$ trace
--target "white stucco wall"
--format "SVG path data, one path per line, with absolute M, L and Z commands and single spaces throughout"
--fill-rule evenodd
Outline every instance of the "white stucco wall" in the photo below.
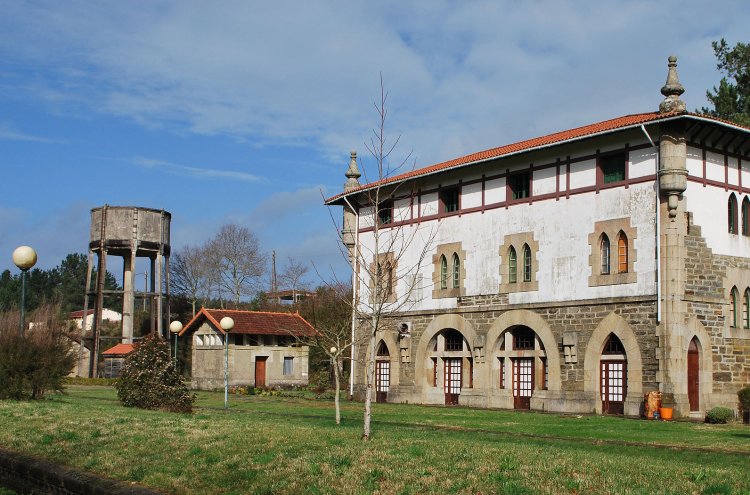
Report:
M 569 196 L 513 205 L 443 218 L 381 231 L 380 246 L 388 246 L 390 234 L 400 235 L 409 246 L 398 260 L 396 294 L 403 299 L 421 255 L 423 259 L 418 274 L 424 283 L 412 297 L 417 302 L 411 307 L 398 309 L 431 310 L 457 307 L 456 297 L 432 299 L 434 267 L 432 257 L 438 245 L 460 241 L 465 252 L 465 296 L 498 294 L 501 281 L 499 249 L 506 235 L 532 231 L 539 248 L 536 259 L 538 291 L 509 293 L 509 303 L 535 303 L 624 296 L 652 295 L 656 293 L 655 226 L 656 195 L 655 182 L 650 181 Z M 636 252 L 634 268 L 637 274 L 637 283 L 589 287 L 591 249 L 588 237 L 594 231 L 596 222 L 624 218 L 631 218 L 631 226 L 638 230 L 634 245 Z M 630 152 L 630 178 L 656 174 L 656 154 L 653 148 Z M 571 189 L 596 185 L 595 159 L 571 164 Z M 557 180 L 554 167 L 534 172 L 533 195 L 555 193 Z M 485 207 L 505 200 L 505 178 L 485 182 Z M 437 213 L 437 194 L 422 196 L 422 216 Z M 464 189 L 463 208 L 478 206 L 476 199 L 482 193 L 480 184 L 479 195 L 475 187 Z M 369 253 L 368 264 L 372 261 L 373 233 L 361 233 L 362 253 Z M 369 299 L 369 284 L 363 280 L 360 286 L 363 301 Z M 565 176 L 561 173 L 559 190 L 564 191 Z
M 745 257 L 750 257 L 750 237 L 741 235 L 742 216 L 741 207 L 743 199 L 747 195 L 734 192 L 737 199 L 739 228 L 739 234 L 729 234 L 728 229 L 728 201 L 732 191 L 716 186 L 709 185 L 705 186 L 697 182 L 689 181 L 684 196 L 687 200 L 686 209 L 693 214 L 693 224 L 700 226 L 702 235 L 705 239 L 708 246 L 715 254 Z

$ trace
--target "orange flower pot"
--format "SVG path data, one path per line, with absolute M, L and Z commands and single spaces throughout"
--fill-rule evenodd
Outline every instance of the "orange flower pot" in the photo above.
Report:
M 667 421 L 672 420 L 673 416 L 673 408 L 664 407 L 660 407 L 662 408 L 659 408 L 659 413 L 662 420 Z

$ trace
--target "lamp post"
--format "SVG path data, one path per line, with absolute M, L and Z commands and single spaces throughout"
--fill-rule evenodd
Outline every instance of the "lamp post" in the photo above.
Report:
M 178 336 L 179 332 L 183 329 L 183 324 L 179 321 L 172 321 L 169 326 L 169 330 L 175 337 L 174 355 L 175 365 L 177 364 L 177 358 Z
M 223 317 L 220 321 L 220 325 L 224 332 L 225 355 L 224 372 L 224 408 L 227 409 L 228 407 L 228 387 L 229 383 L 228 378 L 228 349 L 229 333 L 234 326 L 234 321 L 231 317 Z
M 12 256 L 14 264 L 21 270 L 21 276 L 22 282 L 20 306 L 20 316 L 19 329 L 20 335 L 23 335 L 25 323 L 25 298 L 26 276 L 26 272 L 36 264 L 37 259 L 37 255 L 34 249 L 28 246 L 20 246 L 14 250 Z

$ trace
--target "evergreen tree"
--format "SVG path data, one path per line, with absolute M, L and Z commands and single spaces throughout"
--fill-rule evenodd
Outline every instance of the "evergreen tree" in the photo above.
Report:
M 717 69 L 725 75 L 719 82 L 719 86 L 707 91 L 707 97 L 714 109 L 702 107 L 702 113 L 712 116 L 732 121 L 745 126 L 750 126 L 750 44 L 737 43 L 732 49 L 722 37 L 721 41 L 711 43 L 718 61 Z

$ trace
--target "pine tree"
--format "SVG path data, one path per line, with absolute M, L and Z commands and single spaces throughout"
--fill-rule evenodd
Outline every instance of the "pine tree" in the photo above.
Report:
M 713 108 L 702 107 L 702 113 L 735 122 L 742 125 L 750 126 L 750 44 L 738 43 L 731 49 L 722 37 L 721 41 L 711 43 L 718 61 L 717 69 L 724 74 L 718 86 L 707 92 L 706 96 L 713 106 Z

